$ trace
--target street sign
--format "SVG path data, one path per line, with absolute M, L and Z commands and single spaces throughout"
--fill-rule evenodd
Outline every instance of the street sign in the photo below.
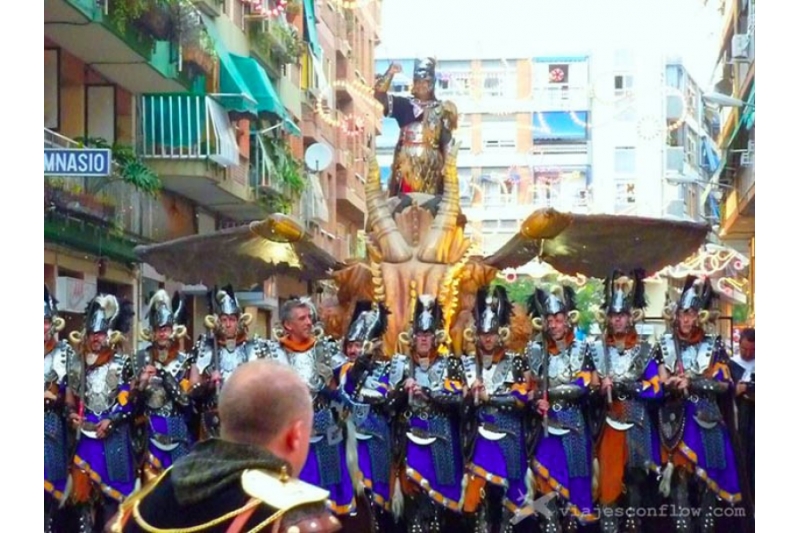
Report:
M 111 149 L 55 148 L 44 148 L 44 176 L 104 177 L 111 174 Z

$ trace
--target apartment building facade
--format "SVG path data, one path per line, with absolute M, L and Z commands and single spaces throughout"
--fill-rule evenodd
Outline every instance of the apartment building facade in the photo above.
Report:
M 699 183 L 716 168 L 715 154 L 704 126 L 701 90 L 680 62 L 623 49 L 596 52 L 592 55 L 550 56 L 492 60 L 438 60 L 436 97 L 453 101 L 459 109 L 459 127 L 456 135 L 461 144 L 458 159 L 462 206 L 471 224 L 470 231 L 481 243 L 485 254 L 493 252 L 518 230 L 520 222 L 536 208 L 549 207 L 576 213 L 608 213 L 699 220 L 706 216 L 705 205 L 700 205 Z M 383 134 L 378 140 L 380 162 L 386 179 L 398 133 L 396 121 L 384 119 Z M 377 62 L 377 70 L 383 72 L 393 60 L 400 63 L 405 73 L 411 73 L 413 59 L 386 58 Z M 411 81 L 408 74 L 395 76 L 393 90 L 407 93 Z
M 194 320 L 188 327 L 193 338 L 202 332 L 202 317 L 207 313 L 204 286 L 190 286 L 137 260 L 133 247 L 242 225 L 279 211 L 295 214 L 321 247 L 342 260 L 356 253 L 357 232 L 364 227 L 363 182 L 332 166 L 318 174 L 305 167 L 302 156 L 310 143 L 325 142 L 338 154 L 345 144 L 364 151 L 377 130 L 374 119 L 351 109 L 356 98 L 329 99 L 323 106 L 315 103 L 322 89 L 349 80 L 336 72 L 338 62 L 370 75 L 380 3 L 366 10 L 345 8 L 341 3 L 307 0 L 256 2 L 248 0 L 142 1 L 137 3 L 85 0 L 46 0 L 45 5 L 45 148 L 113 147 L 113 172 L 107 179 L 45 175 L 45 279 L 66 313 L 67 328 L 80 328 L 81 313 L 97 290 L 132 300 L 137 311 L 137 328 L 130 337 L 135 340 L 149 295 L 160 287 L 190 294 Z M 291 294 L 305 294 L 309 287 L 290 276 L 266 279 L 261 287 L 238 287 L 241 302 L 255 317 L 254 332 L 267 335 L 280 301 Z M 337 55 L 336 42 L 355 41 L 359 45 L 348 55 Z M 358 126 L 349 129 L 335 118 L 341 115 Z M 364 169 L 355 164 L 348 168 L 363 175 Z

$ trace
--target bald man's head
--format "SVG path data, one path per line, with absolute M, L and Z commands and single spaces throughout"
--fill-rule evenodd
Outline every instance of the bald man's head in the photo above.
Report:
M 258 360 L 239 366 L 225 382 L 220 395 L 219 410 L 221 437 L 226 440 L 255 445 L 269 450 L 292 464 L 294 473 L 299 473 L 307 455 L 313 416 L 312 400 L 307 386 L 290 366 L 271 361 Z

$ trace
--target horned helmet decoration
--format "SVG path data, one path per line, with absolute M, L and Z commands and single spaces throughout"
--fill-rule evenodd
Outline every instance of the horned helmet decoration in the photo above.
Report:
M 563 313 L 567 316 L 569 324 L 572 328 L 576 325 L 580 317 L 580 312 L 577 308 L 576 301 L 576 294 L 573 287 L 565 285 L 556 285 L 548 291 L 541 288 L 536 288 L 532 295 L 528 299 L 527 305 L 528 311 L 534 330 L 541 331 L 544 329 L 546 318 L 549 316 Z
M 232 285 L 230 283 L 221 289 L 215 285 L 214 289 L 207 292 L 207 298 L 209 313 L 204 320 L 204 325 L 210 330 L 214 331 L 218 330 L 220 326 L 219 319 L 221 315 L 230 315 L 238 317 L 239 331 L 244 331 L 252 322 L 253 318 L 251 314 L 243 312 L 238 302 Z
M 85 312 L 84 327 L 82 332 L 75 331 L 71 332 L 69 338 L 72 343 L 78 345 L 89 335 L 96 333 L 107 333 L 109 346 L 116 346 L 125 340 L 124 335 L 130 332 L 135 314 L 131 301 L 124 300 L 120 303 L 116 296 L 102 293 L 95 296 L 88 304 Z
M 702 280 L 696 276 L 688 275 L 686 279 L 678 301 L 670 303 L 664 308 L 663 315 L 668 324 L 673 325 L 677 319 L 677 315 L 679 311 L 684 311 L 693 310 L 698 312 L 699 325 L 703 326 L 714 321 L 718 317 L 718 312 L 711 309 L 713 303 L 717 296 L 713 289 L 710 278 L 706 277 Z
M 382 338 L 385 333 L 388 326 L 388 318 L 389 312 L 387 308 L 381 303 L 374 304 L 368 301 L 360 300 L 356 304 L 345 340 L 345 344 L 352 342 L 362 342 L 362 349 L 364 353 L 371 353 L 376 345 Z
M 166 326 L 173 326 L 172 339 L 179 339 L 185 337 L 187 332 L 186 326 L 187 314 L 188 310 L 184 296 L 177 291 L 175 291 L 171 300 L 165 289 L 159 289 L 151 298 L 149 304 L 147 314 L 148 327 L 142 329 L 140 335 L 143 340 L 148 341 L 153 341 L 155 337 L 155 332 L 160 328 Z
M 411 324 L 410 331 L 402 331 L 398 337 L 399 342 L 403 345 L 409 346 L 412 342 L 412 337 L 422 333 L 434 333 L 436 344 L 441 344 L 446 338 L 443 321 L 444 317 L 443 309 L 435 296 L 428 294 L 421 294 L 417 298 Z
M 62 331 L 65 326 L 65 320 L 59 316 L 59 312 L 57 306 L 58 301 L 51 294 L 46 284 L 44 285 L 44 319 L 50 320 L 50 327 L 49 334 L 51 337 L 56 333 Z
M 600 308 L 596 311 L 595 316 L 600 325 L 605 325 L 609 314 L 629 314 L 633 323 L 641 321 L 644 317 L 644 310 L 647 306 L 644 283 L 645 273 L 644 269 L 635 269 L 627 275 L 620 270 L 616 270 L 604 280 L 604 300 Z
M 481 287 L 477 292 L 475 305 L 473 309 L 474 326 L 467 328 L 464 332 L 465 339 L 470 342 L 475 342 L 476 336 L 488 333 L 495 333 L 499 334 L 501 342 L 505 343 L 510 337 L 510 325 L 513 308 L 504 287 L 497 285 L 490 292 L 488 286 Z

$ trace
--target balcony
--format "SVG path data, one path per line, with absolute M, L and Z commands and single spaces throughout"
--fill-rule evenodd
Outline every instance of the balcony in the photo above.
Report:
M 256 19 L 251 22 L 249 29 L 249 36 L 251 44 L 251 52 L 256 57 L 266 66 L 273 78 L 280 78 L 282 74 L 282 67 L 287 64 L 297 64 L 300 59 L 304 45 L 295 28 L 278 19 L 265 20 L 261 19 Z
M 729 240 L 749 239 L 755 235 L 755 165 L 754 157 L 750 165 L 739 167 L 735 176 L 732 189 L 727 195 L 722 206 L 721 236 Z
M 254 203 L 256 195 L 250 184 L 249 173 L 246 164 L 241 164 L 236 131 L 230 121 L 227 113 L 213 98 L 197 95 L 152 94 L 141 96 L 138 101 L 138 134 L 137 152 L 157 172 L 166 188 L 237 221 L 254 220 L 266 212 Z
M 45 0 L 45 36 L 88 64 L 108 79 L 134 93 L 153 92 L 184 92 L 193 82 L 193 74 L 178 70 L 178 45 L 165 35 L 153 30 L 154 24 L 145 23 L 145 15 L 154 9 L 148 10 L 134 19 L 124 7 L 125 0 Z
M 365 193 L 364 189 L 365 179 L 354 171 L 352 166 L 346 169 L 338 169 L 336 181 L 337 185 L 337 210 L 338 214 L 361 225 L 364 223 L 364 217 L 366 212 Z
M 75 247 L 88 252 L 106 256 L 125 262 L 137 261 L 131 249 L 138 244 L 160 238 L 159 229 L 165 225 L 160 219 L 163 208 L 160 201 L 125 181 L 122 167 L 116 162 L 112 162 L 112 175 L 106 178 L 62 177 L 46 177 L 44 195 L 45 217 L 45 239 Z M 44 129 L 44 148 L 80 148 L 80 143 L 49 130 Z

